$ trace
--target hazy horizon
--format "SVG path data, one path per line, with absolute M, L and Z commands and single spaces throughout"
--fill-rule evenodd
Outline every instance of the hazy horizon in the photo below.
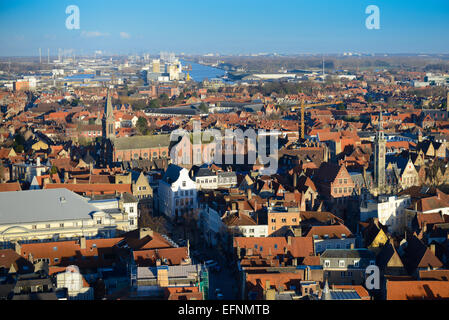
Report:
M 57 56 L 60 49 L 80 55 L 93 55 L 96 50 L 112 55 L 138 54 L 165 51 L 195 55 L 218 53 L 222 55 L 238 54 L 277 53 L 283 55 L 317 54 L 329 55 L 347 52 L 370 54 L 449 54 L 449 0 L 410 1 L 366 0 L 318 0 L 311 3 L 304 0 L 286 0 L 278 2 L 263 0 L 231 0 L 221 3 L 198 0 L 190 2 L 175 0 L 168 2 L 134 0 L 129 2 L 99 0 L 59 1 L 44 0 L 38 1 L 23 0 L 0 2 L 0 57 L 39 57 L 39 47 L 46 58 L 49 47 L 51 56 Z M 368 29 L 365 22 L 369 16 L 366 11 L 371 4 L 379 8 L 379 29 Z M 79 29 L 67 29 L 66 21 L 70 15 L 65 9 L 74 4 L 79 10 Z

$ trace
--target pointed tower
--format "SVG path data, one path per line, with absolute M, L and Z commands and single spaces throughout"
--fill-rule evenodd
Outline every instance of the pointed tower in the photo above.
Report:
M 114 123 L 115 121 L 113 113 L 113 109 L 109 90 L 108 88 L 106 103 L 105 104 L 105 108 L 102 121 L 103 131 L 103 138 L 108 139 L 115 138 L 115 125 Z
M 321 299 L 322 300 L 333 300 L 331 295 L 327 278 L 326 277 L 325 285 L 322 292 Z
M 386 145 L 386 141 L 384 135 L 383 128 L 382 111 L 381 109 L 379 117 L 379 127 L 375 137 L 374 146 L 374 175 L 375 185 L 377 188 L 379 194 L 385 190 L 385 165 Z
M 446 111 L 449 112 L 449 91 L 447 92 L 446 105 Z
M 305 136 L 305 108 L 303 100 L 301 100 L 301 140 L 304 140 Z

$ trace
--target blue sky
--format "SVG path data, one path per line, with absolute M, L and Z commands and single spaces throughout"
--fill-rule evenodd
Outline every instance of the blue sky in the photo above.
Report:
M 385 53 L 449 53 L 449 0 L 443 0 L 270 0 L 226 0 L 222 1 L 208 0 L 169 0 L 163 1 L 117 0 L 32 0 L 0 0 L 0 56 L 18 55 L 23 56 L 37 55 L 41 46 L 43 55 L 47 54 L 48 47 L 55 56 L 58 48 L 73 49 L 76 54 L 92 54 L 96 49 L 116 54 L 169 51 L 199 54 L 214 52 L 228 54 L 268 52 L 287 53 L 339 53 L 348 52 Z M 369 5 L 377 5 L 380 10 L 380 30 L 368 30 L 365 26 L 365 8 Z M 64 10 L 70 5 L 77 5 L 80 10 L 80 30 L 68 30 L 65 26 L 67 15 Z

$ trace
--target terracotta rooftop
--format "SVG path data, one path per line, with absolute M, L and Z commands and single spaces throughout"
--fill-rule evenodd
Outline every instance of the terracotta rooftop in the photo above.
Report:
M 425 280 L 423 281 L 387 281 L 387 300 L 430 300 L 449 299 L 449 281 L 429 281 Z

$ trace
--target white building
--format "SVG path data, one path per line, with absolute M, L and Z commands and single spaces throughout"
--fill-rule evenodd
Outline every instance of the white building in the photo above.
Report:
M 31 163 L 20 163 L 12 165 L 12 179 L 17 180 L 21 179 L 26 181 L 30 183 L 32 182 L 35 176 L 40 176 L 49 171 L 51 167 L 47 164 L 41 164 L 40 158 L 38 156 L 35 163 L 29 162 Z
M 134 230 L 138 228 L 138 219 L 139 215 L 138 206 L 138 200 L 132 195 L 128 193 L 123 193 L 120 198 L 113 196 L 102 196 L 101 198 L 97 198 L 89 200 L 89 203 L 93 205 L 97 208 L 111 215 L 116 220 L 117 228 L 118 229 L 126 232 Z
M 200 214 L 200 218 L 199 222 L 201 230 L 208 244 L 214 246 L 218 244 L 218 241 L 223 234 L 226 227 L 223 223 L 220 215 L 217 211 L 207 205 L 207 204 L 201 207 Z
M 200 168 L 196 174 L 195 175 L 195 182 L 196 182 L 199 189 L 214 190 L 218 188 L 218 178 L 216 173 L 211 171 L 207 168 Z
M 83 276 L 79 271 L 78 266 L 68 266 L 65 271 L 57 274 L 56 277 L 56 288 L 67 288 L 68 298 L 70 300 L 94 300 L 94 293 L 93 288 L 88 285 Z
M 268 225 L 240 225 L 235 227 L 241 233 L 243 237 L 268 237 Z
M 366 221 L 371 218 L 378 218 L 380 223 L 388 227 L 389 232 L 402 234 L 404 231 L 407 224 L 406 212 L 406 208 L 410 206 L 411 202 L 411 196 L 405 195 L 400 197 L 394 196 L 380 196 L 377 202 L 372 200 L 364 203 L 363 202 L 360 208 L 360 221 Z
M 43 190 L 37 190 L 5 192 L 0 192 L 0 242 L 10 243 L 16 241 L 34 241 L 68 239 L 84 237 L 88 238 L 99 237 L 114 237 L 118 226 L 115 218 L 110 214 L 101 210 L 89 203 L 87 199 L 82 197 L 75 193 L 66 189 L 47 189 Z M 114 215 L 123 221 L 123 213 Z
M 198 208 L 197 197 L 197 185 L 189 176 L 189 171 L 186 169 L 170 163 L 163 177 L 159 183 L 158 195 L 159 199 L 159 209 L 161 213 L 172 219 L 179 217 L 188 212 L 192 212 Z

